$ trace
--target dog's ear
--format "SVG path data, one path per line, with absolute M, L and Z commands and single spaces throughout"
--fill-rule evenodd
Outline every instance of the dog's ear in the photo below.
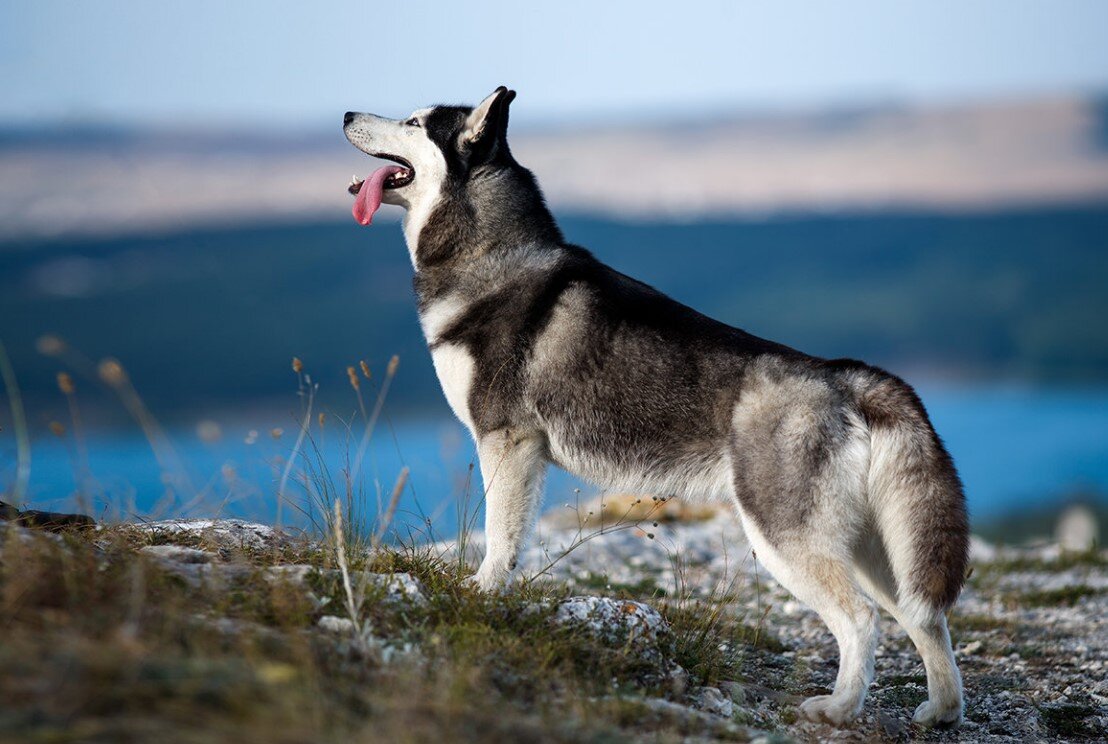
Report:
M 500 150 L 507 150 L 506 135 L 509 113 L 509 106 L 517 93 L 501 85 L 472 110 L 467 119 L 459 140 L 460 145 L 469 152 L 471 163 L 492 159 Z

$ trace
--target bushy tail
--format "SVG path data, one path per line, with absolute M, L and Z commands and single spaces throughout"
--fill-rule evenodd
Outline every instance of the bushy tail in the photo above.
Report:
M 949 454 L 935 432 L 919 398 L 908 384 L 886 373 L 871 379 L 859 392 L 859 407 L 870 429 L 871 453 L 868 484 L 869 497 L 896 582 L 897 604 L 904 613 L 920 623 L 928 623 L 954 604 L 964 583 L 968 559 L 968 522 L 963 487 Z

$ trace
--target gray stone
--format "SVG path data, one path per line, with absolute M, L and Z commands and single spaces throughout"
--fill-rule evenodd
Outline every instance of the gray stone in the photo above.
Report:
M 211 552 L 177 545 L 157 545 L 155 546 L 146 546 L 140 549 L 140 553 L 151 556 L 163 562 L 172 562 L 184 564 L 206 564 L 218 559 L 217 555 Z
M 621 643 L 626 641 L 643 650 L 656 649 L 659 643 L 669 632 L 668 624 L 658 611 L 648 605 L 640 602 L 589 596 L 578 596 L 566 599 L 559 603 L 553 618 L 554 623 L 580 628 L 599 638 Z
M 219 548 L 230 549 L 262 549 L 276 547 L 289 542 L 292 538 L 287 534 L 270 526 L 237 519 L 193 519 L 191 520 L 166 520 L 140 524 L 135 526 L 158 536 L 196 536 Z
M 726 681 L 719 684 L 720 690 L 726 694 L 732 701 L 736 705 L 741 706 L 746 703 L 746 693 L 744 688 L 740 683 L 733 681 Z
M 705 712 L 728 719 L 732 717 L 734 705 L 730 697 L 725 696 L 720 689 L 713 687 L 702 687 L 692 695 L 692 700 L 695 707 Z
M 328 633 L 348 635 L 356 633 L 357 628 L 356 624 L 349 618 L 327 615 L 319 618 L 316 624 L 317 628 Z

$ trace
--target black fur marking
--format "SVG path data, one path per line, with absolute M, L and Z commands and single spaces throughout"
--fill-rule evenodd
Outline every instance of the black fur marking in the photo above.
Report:
M 421 301 L 429 301 L 448 289 L 451 282 L 449 274 L 433 270 L 455 261 L 462 261 L 497 250 L 511 250 L 528 245 L 561 245 L 565 240 L 548 209 L 533 174 L 514 161 L 507 144 L 508 105 L 515 93 L 507 90 L 495 112 L 497 119 L 494 129 L 496 144 L 493 148 L 487 136 L 476 154 L 460 143 L 459 138 L 473 109 L 467 106 L 436 106 L 428 113 L 424 125 L 430 138 L 441 150 L 447 165 L 447 176 L 438 205 L 419 234 L 416 258 L 421 269 L 415 284 Z

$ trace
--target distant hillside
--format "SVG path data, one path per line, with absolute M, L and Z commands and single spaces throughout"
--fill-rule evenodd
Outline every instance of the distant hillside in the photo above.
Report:
M 702 310 L 754 332 L 823 356 L 857 356 L 911 375 L 1105 384 L 1108 372 L 1108 206 L 966 214 L 873 214 L 694 223 L 628 223 L 572 217 L 562 220 L 569 239 L 588 246 L 603 259 Z M 21 383 L 31 397 L 61 403 L 54 387 L 59 364 L 34 352 L 35 338 L 57 332 L 92 358 L 115 355 L 128 367 L 137 386 L 163 411 L 251 405 L 276 399 L 290 402 L 295 382 L 288 364 L 294 354 L 305 361 L 327 393 L 347 401 L 344 367 L 364 357 L 380 369 L 392 353 L 402 357 L 393 410 L 445 412 L 416 320 L 410 284 L 411 270 L 397 225 L 383 224 L 368 230 L 344 223 L 216 230 L 104 240 L 63 240 L 10 243 L 0 249 L 0 337 L 14 356 Z
M 564 210 L 648 220 L 746 216 L 795 211 L 850 211 L 880 209 L 965 210 L 1108 199 L 1108 108 L 1103 100 L 1058 97 L 942 107 L 879 107 L 782 114 L 735 112 L 629 125 L 562 127 L 539 131 L 513 127 L 512 146 L 519 159 L 536 172 L 554 206 Z M 155 229 L 193 229 L 199 225 L 342 219 L 351 206 L 344 187 L 352 173 L 365 174 L 373 163 L 345 143 L 336 111 L 333 127 L 293 133 L 259 131 L 137 130 L 97 127 L 0 130 L 0 238 L 69 234 L 117 235 Z

